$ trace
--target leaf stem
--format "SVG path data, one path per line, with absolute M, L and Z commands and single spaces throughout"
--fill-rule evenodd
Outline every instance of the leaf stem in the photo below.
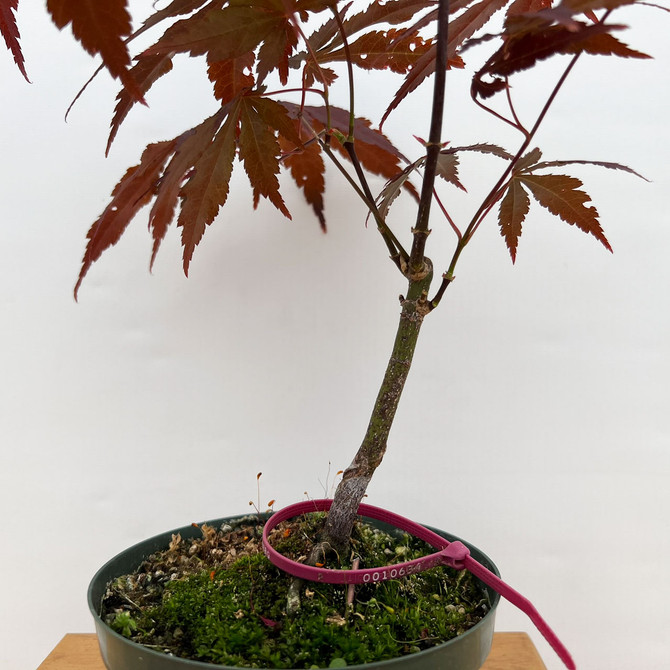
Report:
M 483 219 L 501 196 L 503 187 L 519 160 L 523 156 L 542 123 L 555 99 L 571 71 L 576 64 L 581 54 L 577 53 L 573 56 L 548 97 L 533 126 L 526 136 L 519 149 L 479 207 L 464 232 L 456 247 L 448 269 L 443 275 L 442 285 L 438 289 L 437 293 L 429 302 L 429 309 L 434 309 L 438 306 L 446 288 L 454 278 L 455 268 L 462 252 L 476 231 Z
M 528 132 L 520 122 L 517 115 L 512 102 L 508 81 L 506 81 L 505 93 L 512 117 L 511 119 L 496 111 L 490 106 L 486 105 L 473 94 L 472 93 L 472 98 L 475 104 L 488 113 L 503 122 L 509 125 L 520 132 L 526 137 L 528 137 Z
M 348 41 L 339 10 L 335 6 L 332 9 L 343 44 L 347 69 L 349 94 L 349 126 L 348 141 L 353 143 L 354 139 L 355 119 L 355 93 L 353 67 L 350 49 Z
M 511 113 L 515 123 L 518 130 L 526 136 L 528 135 L 528 132 L 519 119 L 515 109 L 510 91 L 511 89 L 508 78 L 506 78 L 506 83 L 507 85 L 505 91 L 508 104 Z
M 462 234 L 440 199 L 436 189 L 434 189 L 433 197 L 434 197 L 444 216 L 447 220 L 449 224 L 459 240 L 462 239 Z
M 319 138 L 321 148 L 345 178 L 364 203 L 375 220 L 378 229 L 389 251 L 392 261 L 401 270 L 409 258 L 408 254 L 386 223 L 379 212 L 364 176 L 362 180 L 362 189 L 356 182 L 335 155 L 329 143 Z M 362 170 L 352 145 L 345 141 L 345 146 L 360 180 Z
M 300 87 L 301 88 L 295 87 L 293 88 L 288 88 L 282 89 L 266 92 L 259 92 L 259 95 L 263 97 L 268 97 L 288 93 L 295 93 L 299 92 L 303 93 L 314 93 L 320 95 L 326 102 L 328 99 L 327 92 L 324 90 L 308 87 L 310 88 Z
M 348 136 L 343 145 L 349 156 L 363 191 L 366 197 L 366 203 L 377 223 L 377 227 L 391 253 L 391 258 L 400 270 L 407 261 L 409 256 L 381 216 L 377 208 L 375 200 L 366 177 L 359 160 L 355 148 L 355 93 L 353 65 L 349 44 L 340 13 L 334 6 L 332 9 L 344 49 L 348 77 L 349 99 L 349 123 Z
M 329 102 L 329 88 L 326 77 L 324 76 L 323 71 L 318 61 L 317 56 L 312 47 L 307 37 L 301 27 L 298 18 L 297 20 L 294 13 L 292 16 L 294 29 L 304 42 L 308 53 L 312 59 L 317 70 L 324 89 L 321 93 L 324 99 L 325 103 L 328 122 L 328 129 L 330 129 L 330 122 L 331 112 Z M 303 91 L 301 105 L 301 109 L 304 104 L 304 86 Z M 303 69 L 303 84 L 304 82 L 304 71 Z
M 497 197 L 499 190 L 529 146 L 565 81 L 582 53 L 577 53 L 572 58 L 553 89 L 538 116 L 533 126 L 529 132 L 512 160 L 480 206 L 464 234 L 465 244 L 469 240 L 478 224 L 482 215 L 490 206 L 490 201 Z

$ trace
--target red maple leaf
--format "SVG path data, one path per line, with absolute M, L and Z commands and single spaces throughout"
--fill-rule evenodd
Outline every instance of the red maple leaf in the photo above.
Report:
M 463 62 L 457 52 L 460 46 L 478 30 L 487 23 L 494 14 L 508 4 L 510 0 L 479 0 L 481 1 L 469 7 L 461 14 L 449 22 L 448 43 L 448 68 L 463 67 Z M 381 128 L 388 116 L 408 94 L 415 90 L 425 79 L 434 73 L 435 69 L 436 48 L 433 44 L 414 65 L 408 74 L 384 113 L 380 126 Z
M 229 184 L 233 169 L 233 163 L 236 152 L 235 136 L 237 131 L 235 115 L 229 115 L 217 133 L 196 162 L 191 176 L 180 191 L 182 203 L 178 224 L 182 229 L 182 239 L 184 272 L 188 276 L 188 270 L 195 248 L 204 234 L 206 226 L 210 225 L 227 199 L 229 191 Z
M 317 140 L 307 141 L 303 144 L 297 145 L 280 135 L 279 140 L 283 152 L 282 163 L 288 169 L 297 186 L 302 189 L 306 200 L 312 207 L 324 232 L 326 231 L 326 222 L 324 213 L 325 167 L 320 146 Z M 302 121 L 296 118 L 295 123 L 297 132 L 301 131 Z M 309 138 L 309 131 L 305 137 Z
M 416 33 L 393 29 L 386 31 L 375 31 L 362 35 L 351 44 L 348 50 L 353 64 L 365 69 L 388 69 L 396 73 L 405 74 L 432 45 L 432 40 L 426 41 Z M 318 55 L 319 62 L 345 61 L 347 57 L 347 51 L 343 48 L 337 50 Z
M 13 55 L 15 63 L 26 80 L 29 81 L 25 68 L 25 64 L 19 41 L 20 36 L 16 21 L 15 13 L 18 7 L 18 0 L 0 0 L 0 33 L 4 39 L 7 47 Z
M 255 60 L 254 52 L 250 51 L 244 55 L 210 63 L 208 67 L 208 75 L 214 86 L 214 96 L 225 104 L 254 86 L 255 81 L 253 76 L 250 72 Z
M 91 266 L 105 250 L 117 243 L 126 228 L 137 212 L 148 203 L 154 194 L 157 183 L 166 161 L 174 150 L 175 140 L 149 144 L 143 153 L 139 164 L 130 168 L 114 189 L 112 200 L 87 233 L 88 242 L 79 276 L 74 291 L 75 299 L 83 280 Z
M 510 254 L 513 263 L 515 262 L 519 238 L 522 232 L 522 224 L 525 219 L 530 207 L 530 200 L 527 192 L 517 179 L 512 179 L 505 195 L 501 202 L 498 215 L 500 230 Z
M 194 128 L 184 133 L 175 139 L 174 155 L 163 172 L 156 190 L 156 198 L 149 215 L 149 225 L 154 240 L 151 261 L 152 267 L 161 243 L 173 218 L 179 202 L 184 182 L 194 175 L 194 167 L 210 145 L 228 110 L 224 109 L 210 117 Z M 201 226 L 200 222 L 193 221 L 186 224 L 182 237 L 184 243 L 189 245 L 190 239 L 202 238 L 190 232 Z M 185 247 L 184 258 L 184 269 L 187 274 L 193 249 Z
M 283 84 L 287 81 L 289 61 L 298 40 L 295 24 L 295 12 L 304 13 L 307 9 L 316 12 L 333 5 L 332 0 L 261 0 L 251 3 L 241 0 L 232 0 L 222 9 L 219 3 L 210 3 L 188 19 L 179 21 L 169 28 L 159 40 L 146 51 L 151 54 L 175 52 L 188 52 L 193 56 L 207 54 L 210 63 L 241 57 L 260 46 L 257 62 L 257 74 L 260 82 L 272 70 L 277 69 Z
M 113 77 L 120 79 L 126 89 L 139 100 L 142 100 L 142 93 L 129 72 L 131 61 L 125 38 L 131 35 L 131 19 L 127 9 L 127 0 L 55 0 L 47 0 L 47 7 L 56 26 L 61 30 L 70 23 L 73 34 L 87 52 L 92 55 L 100 54 L 104 65 Z
M 598 220 L 598 213 L 595 207 L 584 205 L 590 201 L 590 196 L 578 188 L 583 185 L 580 179 L 564 175 L 547 175 L 527 174 L 519 176 L 520 181 L 529 189 L 538 203 L 571 225 L 575 225 L 583 231 L 591 234 L 597 239 L 611 252 L 612 248 L 606 238 Z
M 135 66 L 131 69 L 130 73 L 143 97 L 156 80 L 172 70 L 172 59 L 171 54 L 166 55 L 152 55 L 148 56 L 140 55 Z M 138 99 L 124 87 L 117 95 L 117 103 L 111 123 L 111 128 L 106 149 L 107 156 L 120 126 Z

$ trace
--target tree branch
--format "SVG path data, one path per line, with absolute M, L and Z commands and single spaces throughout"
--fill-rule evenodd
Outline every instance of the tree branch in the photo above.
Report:
M 429 302 L 430 311 L 438 306 L 447 287 L 454 279 L 455 268 L 462 252 L 476 231 L 484 217 L 490 210 L 501 196 L 501 190 L 521 157 L 524 155 L 565 81 L 578 60 L 581 54 L 577 53 L 572 58 L 550 94 L 532 128 L 526 135 L 519 149 L 479 207 L 459 240 L 451 260 L 449 268 L 442 276 L 442 284 L 434 297 Z
M 402 308 L 394 345 L 363 441 L 351 464 L 345 471 L 335 494 L 333 504 L 329 512 L 321 541 L 339 550 L 348 543 L 358 507 L 365 493 L 369 482 L 384 456 L 390 431 L 404 386 L 408 376 L 423 319 L 427 311 L 427 297 L 432 277 L 432 265 L 429 259 L 424 258 L 424 277 L 410 282 L 407 298 L 401 297 Z
M 415 226 L 412 231 L 414 236 L 410 256 L 408 273 L 410 277 L 415 273 L 421 273 L 423 268 L 426 241 L 430 232 L 429 227 L 430 211 L 439 154 L 441 147 L 441 138 L 446 82 L 449 10 L 449 0 L 440 0 L 438 8 L 435 73 L 430 131 L 428 140 L 422 188 Z

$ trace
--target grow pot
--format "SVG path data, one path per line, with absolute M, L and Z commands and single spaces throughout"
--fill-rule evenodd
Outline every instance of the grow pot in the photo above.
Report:
M 102 658 L 108 670 L 211 670 L 231 667 L 205 662 L 185 659 L 159 652 L 139 644 L 117 633 L 101 619 L 101 605 L 108 584 L 120 576 L 131 573 L 153 553 L 167 549 L 173 534 L 180 534 L 184 540 L 200 537 L 200 529 L 191 525 L 157 535 L 137 544 L 120 553 L 109 561 L 95 574 L 88 588 L 88 604 L 94 619 Z M 478 670 L 483 664 L 490 651 L 494 629 L 495 612 L 500 596 L 496 591 L 482 583 L 482 588 L 488 595 L 490 610 L 478 623 L 459 636 L 429 649 L 392 659 L 347 667 L 354 670 Z M 494 574 L 499 575 L 497 568 L 485 554 L 472 545 L 450 534 L 434 528 L 426 527 L 451 542 L 461 541 L 468 547 L 473 558 Z M 205 523 L 216 528 L 224 524 L 233 525 L 244 516 L 216 519 Z M 367 520 L 371 525 L 392 533 L 393 528 L 379 521 Z

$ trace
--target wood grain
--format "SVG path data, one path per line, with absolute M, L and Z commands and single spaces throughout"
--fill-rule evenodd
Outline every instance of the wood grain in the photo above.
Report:
M 546 670 L 545 666 L 527 634 L 516 632 L 495 633 L 491 653 L 481 670 Z M 100 655 L 96 634 L 67 634 L 59 643 L 39 667 L 38 670 L 106 670 Z

